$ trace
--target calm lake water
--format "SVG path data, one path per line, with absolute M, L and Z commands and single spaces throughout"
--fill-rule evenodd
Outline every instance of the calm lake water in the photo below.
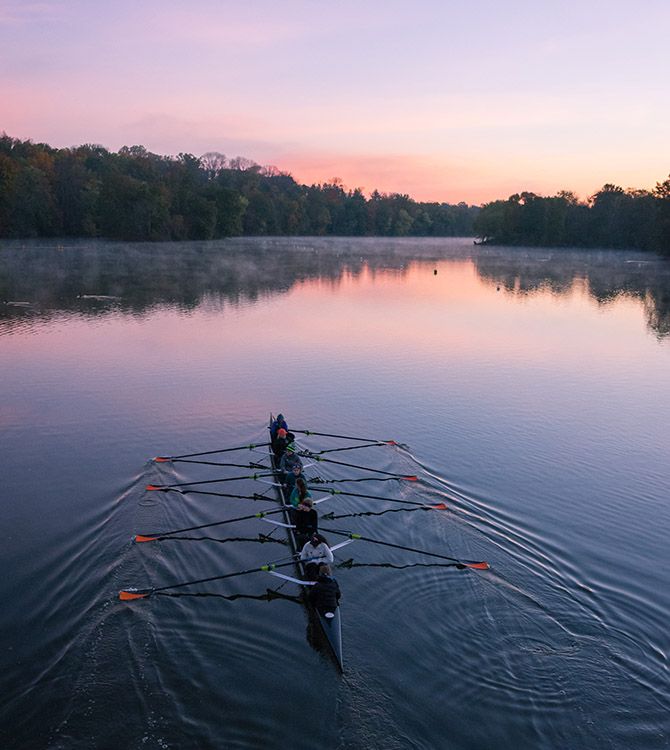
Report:
M 0 243 L 0 438 L 2 445 L 2 525 L 0 745 L 4 748 L 341 748 L 492 750 L 527 748 L 669 748 L 670 262 L 633 252 L 474 247 L 470 240 L 346 240 L 301 238 L 162 245 Z M 347 495 L 335 496 L 321 507 L 341 517 L 321 524 L 462 559 L 487 560 L 489 572 L 425 565 L 440 560 L 360 541 L 342 549 L 336 574 L 343 592 L 344 675 L 312 644 L 304 609 L 289 599 L 260 599 L 270 587 L 295 595 L 297 587 L 259 573 L 177 590 L 213 596 L 158 597 L 126 604 L 116 598 L 124 586 L 159 586 L 246 569 L 286 556 L 284 545 L 254 541 L 271 527 L 255 519 L 211 529 L 200 535 L 251 541 L 171 541 L 135 545 L 132 535 L 209 523 L 273 507 L 271 503 L 204 495 L 146 492 L 145 485 L 245 475 L 244 469 L 150 462 L 151 457 L 263 443 L 269 412 L 283 411 L 293 428 L 403 442 L 330 454 L 335 459 L 393 473 L 418 475 L 419 482 L 351 480 L 371 473 L 326 463 L 322 472 L 341 491 L 449 506 L 444 512 Z M 232 494 L 272 493 L 270 485 L 248 478 L 210 487 Z M 303 447 L 324 451 L 354 442 L 300 435 Z M 264 461 L 263 451 L 222 454 L 218 461 Z

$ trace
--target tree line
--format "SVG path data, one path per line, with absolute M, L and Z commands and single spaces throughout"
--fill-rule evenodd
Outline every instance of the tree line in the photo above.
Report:
M 60 237 L 100 237 L 130 241 L 207 240 L 239 235 L 432 236 L 472 236 L 477 207 L 442 203 L 420 203 L 403 194 L 373 192 L 367 199 L 361 189 L 347 190 L 339 180 L 308 186 L 297 183 L 291 175 L 241 157 L 229 159 L 215 152 L 199 157 L 182 153 L 175 157 L 152 154 L 142 146 L 122 147 L 117 153 L 93 144 L 63 149 L 12 137 L 0 134 L 0 238 Z
M 63 150 L 2 134 L 0 138 L 0 237 L 101 237 L 126 241 L 208 240 L 232 236 L 453 236 L 476 236 L 491 244 L 541 246 L 632 248 L 670 254 L 670 177 L 652 190 L 625 189 L 609 183 L 583 203 L 572 192 L 562 191 L 550 197 L 524 192 L 477 207 L 462 203 L 416 202 L 406 194 L 373 192 L 367 199 L 361 189 L 346 189 L 339 180 L 309 186 L 300 184 L 289 174 L 242 157 L 230 158 L 214 152 L 198 157 L 184 153 L 175 157 L 152 154 L 142 146 L 123 147 L 115 153 L 93 143 Z
M 573 193 L 563 191 L 552 197 L 544 197 L 528 192 L 512 195 L 506 200 L 498 200 L 484 205 L 474 221 L 475 234 L 488 244 L 540 246 L 619 248 L 647 250 L 670 256 L 670 177 L 652 190 L 625 189 L 608 183 L 585 202 L 580 202 Z

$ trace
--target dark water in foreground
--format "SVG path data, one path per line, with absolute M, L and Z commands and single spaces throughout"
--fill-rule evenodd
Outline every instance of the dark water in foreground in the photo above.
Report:
M 670 384 L 670 263 L 637 253 L 476 248 L 468 241 L 298 240 L 234 241 L 220 245 L 0 245 L 0 322 L 2 521 L 0 747 L 5 748 L 439 748 L 481 750 L 487 748 L 668 748 L 669 743 Z M 420 482 L 340 482 L 330 487 L 414 502 L 446 502 L 447 512 L 415 510 L 365 516 L 354 513 L 417 507 L 335 495 L 321 511 L 350 516 L 321 524 L 454 557 L 489 561 L 489 572 L 410 564 L 432 559 L 363 542 L 348 545 L 338 557 L 356 564 L 340 569 L 346 674 L 308 644 L 305 611 L 289 599 L 252 599 L 281 584 L 263 573 L 178 590 L 217 596 L 156 597 L 126 605 L 115 598 L 124 586 L 156 586 L 253 567 L 286 554 L 281 543 L 200 540 L 133 545 L 133 534 L 202 524 L 273 507 L 264 501 L 144 491 L 147 482 L 192 481 L 247 473 L 242 469 L 148 462 L 149 457 L 263 442 L 268 413 L 279 408 L 297 428 L 399 440 L 408 448 L 378 447 L 329 454 L 339 460 L 394 473 L 419 475 Z M 255 519 L 208 530 L 200 536 L 253 539 L 271 527 Z M 230 494 L 273 493 L 269 485 L 249 478 L 217 486 Z M 331 463 L 318 468 L 325 478 L 348 480 L 368 473 Z M 341 442 L 308 436 L 302 444 L 316 450 L 343 447 Z M 229 460 L 263 460 L 262 453 L 244 451 Z

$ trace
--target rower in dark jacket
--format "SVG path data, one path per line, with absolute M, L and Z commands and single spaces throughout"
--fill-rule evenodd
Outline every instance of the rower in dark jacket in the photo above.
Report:
M 301 549 L 307 542 L 312 535 L 318 532 L 318 516 L 317 512 L 313 507 L 313 501 L 308 494 L 304 499 L 302 499 L 295 509 L 291 509 L 291 517 L 295 526 L 295 533 L 297 546 Z M 297 482 L 302 482 L 299 478 Z
M 287 439 L 287 433 L 285 429 L 281 428 L 277 432 L 274 440 L 272 444 L 273 453 L 274 453 L 275 464 L 279 464 L 278 463 L 285 451 L 289 441 Z
M 273 448 L 276 440 L 279 429 L 283 429 L 288 433 L 288 426 L 283 415 L 282 414 L 278 414 L 274 421 L 271 423 L 270 430 L 270 438 Z
M 310 593 L 311 601 L 319 613 L 329 619 L 333 618 L 341 597 L 340 589 L 336 579 L 332 578 L 330 566 L 326 564 L 319 566 L 319 574 L 315 584 L 311 589 Z

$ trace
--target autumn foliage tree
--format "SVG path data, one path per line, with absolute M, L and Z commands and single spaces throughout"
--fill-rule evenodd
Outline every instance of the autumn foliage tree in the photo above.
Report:
M 154 154 L 142 146 L 122 147 L 116 154 L 92 143 L 69 149 L 54 149 L 47 145 L 18 140 L 3 134 L 0 138 L 0 237 L 38 237 L 42 236 L 103 237 L 125 240 L 208 240 L 234 235 L 343 235 L 428 236 L 471 235 L 476 206 L 417 203 L 405 195 L 376 193 L 368 200 L 360 189 L 348 190 L 337 177 L 325 183 L 308 186 L 297 183 L 292 176 L 271 166 L 263 167 L 244 157 L 229 158 L 215 151 L 199 157 L 183 153 L 173 158 Z

